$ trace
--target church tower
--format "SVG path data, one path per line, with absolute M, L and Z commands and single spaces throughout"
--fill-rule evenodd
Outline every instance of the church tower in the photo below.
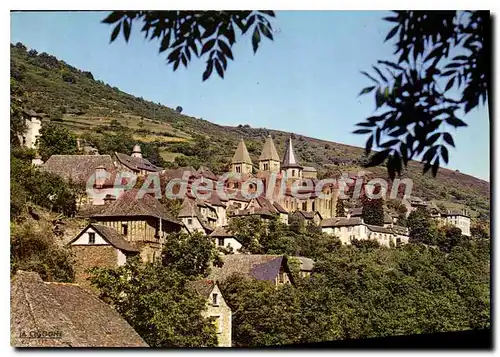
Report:
M 293 179 L 302 178 L 302 173 L 303 167 L 299 163 L 294 152 L 291 136 L 287 145 L 285 151 L 281 167 L 283 174 L 286 174 L 286 178 Z
M 232 172 L 244 174 L 248 173 L 252 173 L 252 167 L 253 165 L 249 153 L 242 138 L 238 144 L 235 154 L 232 159 L 231 164 Z
M 133 149 L 132 154 L 131 156 L 134 157 L 138 158 L 142 158 L 142 155 L 140 146 L 137 144 L 136 144 Z
M 262 152 L 259 158 L 259 169 L 262 171 L 280 172 L 280 159 L 271 136 L 270 134 L 266 140 L 262 150 Z

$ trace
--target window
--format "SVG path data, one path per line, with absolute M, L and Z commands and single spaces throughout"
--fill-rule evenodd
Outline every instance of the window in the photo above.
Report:
M 313 200 L 312 205 L 312 211 L 315 211 L 315 203 Z
M 307 211 L 307 202 L 308 201 L 302 203 L 302 209 L 303 211 Z
M 241 167 L 240 166 L 236 166 L 236 171 L 237 173 L 241 173 Z
M 188 225 L 192 225 L 192 220 L 193 222 L 192 218 L 188 218 Z
M 213 293 L 212 296 L 212 303 L 214 306 L 218 306 L 219 304 L 219 300 L 218 295 L 217 293 Z
M 264 170 L 267 171 L 269 170 L 269 164 L 268 163 L 264 163 Z
M 128 233 L 128 225 L 126 224 L 122 224 L 122 234 L 126 236 Z
M 95 244 L 95 233 L 93 232 L 89 232 L 88 235 L 88 243 L 91 244 Z
M 288 201 L 285 201 L 285 206 L 288 210 Z
M 218 246 L 224 246 L 224 238 L 218 238 Z
M 296 176 L 295 175 L 295 170 L 292 170 L 292 177 Z

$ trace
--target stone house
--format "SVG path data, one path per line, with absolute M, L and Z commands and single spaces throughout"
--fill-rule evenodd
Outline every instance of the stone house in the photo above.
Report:
M 44 282 L 36 272 L 30 272 L 18 271 L 12 279 L 10 289 L 10 325 L 11 347 L 28 347 L 32 348 L 49 347 L 149 347 L 131 326 L 110 306 L 91 293 L 76 284 L 48 282 Z
M 21 115 L 23 116 L 24 122 L 26 127 L 26 131 L 18 138 L 21 145 L 31 149 L 37 149 L 38 145 L 37 141 L 40 135 L 40 131 L 42 123 L 42 115 L 37 113 L 32 110 L 23 110 Z
M 184 224 L 171 216 L 166 210 L 164 206 L 154 197 L 148 194 L 141 197 L 138 189 L 131 189 L 123 194 L 121 197 L 102 206 L 95 206 L 93 210 L 84 213 L 84 216 L 102 225 L 111 227 L 121 234 L 126 237 L 126 241 L 132 244 L 139 249 L 142 261 L 152 261 L 159 256 L 169 234 L 182 231 L 181 230 L 186 228 Z
M 136 247 L 127 241 L 126 238 L 111 227 L 91 223 L 80 232 L 77 236 L 67 243 L 73 253 L 74 261 L 75 281 L 83 286 L 90 286 L 87 279 L 89 276 L 87 269 L 95 267 L 106 268 L 116 268 L 125 264 L 128 257 L 137 255 L 139 251 Z
M 193 281 L 188 283 L 188 288 L 190 288 L 206 299 L 206 311 L 204 312 L 204 316 L 212 320 L 215 325 L 218 339 L 218 347 L 231 347 L 232 341 L 232 311 L 225 301 L 217 283 L 212 280 L 200 280 L 198 281 Z
M 464 211 L 447 211 L 445 212 L 441 212 L 438 219 L 441 223 L 450 224 L 460 229 L 463 235 L 467 236 L 471 236 L 470 230 L 471 220 L 469 215 Z
M 292 218 L 293 217 L 305 223 L 311 223 L 316 225 L 320 225 L 322 221 L 322 218 L 320 213 L 316 211 L 315 212 L 303 211 L 297 211 L 292 214 Z
M 89 205 L 104 205 L 106 196 L 111 196 L 118 198 L 123 194 L 124 188 L 120 185 L 114 185 L 117 172 L 110 155 L 52 155 L 40 168 L 40 170 L 55 174 L 67 181 L 82 187 L 82 193 L 77 200 L 78 206 Z
M 275 286 L 292 283 L 294 283 L 286 260 L 283 255 L 262 255 L 240 254 L 232 254 L 223 256 L 223 263 L 222 267 L 212 267 L 210 275 L 210 278 L 217 281 L 223 281 L 234 275 L 251 278 L 264 281 L 268 281 Z
M 210 235 L 214 242 L 216 246 L 230 249 L 235 254 L 240 254 L 239 250 L 243 245 L 237 240 L 235 236 L 226 229 L 226 227 L 217 227 Z
M 118 170 L 131 172 L 135 174 L 144 176 L 150 173 L 159 172 L 163 170 L 162 168 L 157 166 L 153 164 L 148 160 L 142 157 L 141 148 L 137 143 L 132 150 L 132 155 L 129 155 L 122 153 L 115 152 L 116 159 L 115 164 Z
M 180 210 L 177 217 L 183 222 L 187 229 L 189 233 L 199 232 L 205 235 L 210 234 L 214 229 L 216 219 L 212 219 L 211 221 L 204 217 L 196 201 L 185 197 Z

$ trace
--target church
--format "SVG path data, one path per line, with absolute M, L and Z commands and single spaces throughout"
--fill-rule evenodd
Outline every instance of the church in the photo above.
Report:
M 264 196 L 269 199 L 272 203 L 276 202 L 289 213 L 300 211 L 305 212 L 317 212 L 322 219 L 335 217 L 336 202 L 338 197 L 338 189 L 332 184 L 327 184 L 321 187 L 322 197 L 317 196 L 316 187 L 319 182 L 315 167 L 302 167 L 295 153 L 291 136 L 289 139 L 281 160 L 271 136 L 269 135 L 265 142 L 258 160 L 258 165 L 253 164 L 243 139 L 239 142 L 231 162 L 231 172 L 241 174 L 243 180 L 253 177 L 263 180 L 265 191 L 272 189 L 274 192 L 264 192 Z M 309 196 L 306 200 L 292 195 L 292 191 L 294 184 L 298 193 Z M 276 175 L 276 184 L 268 187 L 271 172 Z

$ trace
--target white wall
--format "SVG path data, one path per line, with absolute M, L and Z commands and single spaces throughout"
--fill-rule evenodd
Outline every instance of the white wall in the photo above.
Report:
M 89 227 L 77 240 L 70 244 L 73 245 L 89 245 L 89 241 L 88 233 L 91 232 L 95 233 L 95 243 L 90 245 L 109 245 L 109 243 L 104 240 L 101 235 L 97 232 L 91 227 Z
M 199 220 L 196 216 L 192 216 L 194 217 L 184 217 L 181 219 L 182 221 L 186 226 L 189 232 L 193 233 L 198 231 L 205 235 L 205 231 Z M 191 222 L 189 225 L 189 220 L 191 220 Z
M 126 261 L 126 256 L 121 250 L 117 249 L 117 265 L 120 266 L 125 265 Z
M 239 254 L 238 250 L 243 246 L 235 239 L 233 238 L 223 238 L 223 247 L 227 247 L 226 248 L 229 246 L 232 247 L 233 251 L 235 254 Z M 216 246 L 219 246 L 219 238 L 214 238 L 214 242 Z

